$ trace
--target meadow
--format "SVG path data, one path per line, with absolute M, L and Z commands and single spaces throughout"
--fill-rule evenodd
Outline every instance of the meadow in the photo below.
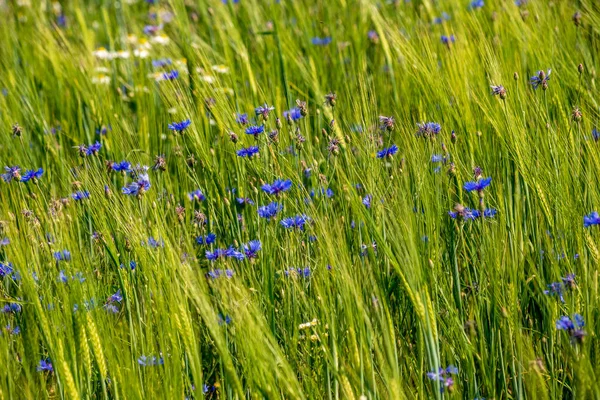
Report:
M 0 399 L 600 399 L 599 285 L 600 241 L 600 140 L 597 70 L 600 62 L 600 4 L 594 0 L 179 0 L 0 0 L 0 319 Z

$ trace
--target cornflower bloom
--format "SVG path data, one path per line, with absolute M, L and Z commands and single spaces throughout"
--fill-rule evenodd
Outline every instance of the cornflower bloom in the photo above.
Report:
M 380 128 L 382 130 L 386 130 L 389 132 L 393 131 L 395 126 L 395 121 L 393 117 L 392 116 L 388 117 L 384 116 L 379 116 Z
M 492 90 L 492 95 L 496 95 L 500 97 L 503 101 L 506 98 L 507 94 L 507 92 L 505 88 L 501 85 L 496 86 L 492 85 L 493 86 L 490 86 Z
M 464 188 L 467 192 L 476 191 L 480 193 L 488 186 L 490 185 L 492 177 L 488 177 L 488 178 L 479 179 L 479 180 L 472 182 L 467 182 L 464 184 Z
M 244 253 L 246 257 L 250 259 L 255 258 L 256 258 L 258 253 L 262 248 L 262 246 L 260 240 L 253 240 L 243 245 Z
M 10 167 L 5 165 L 4 170 L 5 168 L 5 173 L 1 175 L 2 179 L 7 183 L 10 183 L 13 179 L 20 180 L 21 178 L 20 172 L 21 170 L 19 166 L 14 166 Z
M 202 193 L 200 189 L 198 189 L 188 193 L 188 197 L 190 201 L 195 201 L 193 200 L 202 201 L 206 200 L 206 198 L 204 194 Z
M 256 126 L 253 125 L 246 128 L 245 133 L 249 135 L 253 135 L 256 139 L 258 136 L 258 135 L 264 132 L 264 125 Z
M 584 221 L 584 227 L 588 228 L 589 227 L 595 225 L 600 225 L 600 217 L 598 213 L 599 212 L 593 211 L 595 212 L 592 212 L 588 215 L 583 217 Z
M 303 230 L 306 223 L 311 221 L 311 220 L 308 216 L 304 215 L 296 215 L 298 216 L 289 217 L 282 219 L 280 223 L 284 228 L 289 229 L 296 229 Z
M 246 157 L 251 158 L 259 153 L 259 147 L 257 146 L 251 146 L 247 148 L 243 148 L 237 151 L 236 154 L 240 157 Z
M 437 372 L 428 372 L 427 375 L 428 378 L 433 381 L 437 381 L 441 383 L 440 391 L 442 392 L 447 389 L 450 391 L 453 389 L 454 381 L 451 375 L 455 375 L 458 373 L 458 369 L 454 366 L 451 365 L 444 369 L 440 367 Z
M 284 207 L 276 202 L 273 202 L 265 206 L 262 206 L 258 208 L 258 212 L 259 216 L 268 220 L 277 215 L 283 208 Z
M 434 122 L 430 122 L 424 123 L 417 123 L 418 130 L 416 135 L 420 137 L 431 138 L 432 138 L 439 134 L 441 130 L 441 128 L 440 124 Z
M 151 185 L 149 181 L 145 179 L 141 179 L 137 181 L 129 184 L 129 185 L 122 188 L 122 193 L 127 195 L 136 196 L 140 196 L 150 189 Z
M 289 190 L 292 186 L 291 180 L 287 180 L 277 179 L 271 184 L 265 184 L 260 187 L 266 193 L 270 195 L 279 195 L 279 194 Z
M 255 112 L 256 116 L 260 116 L 264 119 L 262 120 L 267 120 L 270 113 L 272 111 L 275 109 L 273 106 L 269 106 L 265 103 L 264 105 L 259 106 L 255 108 Z
M 182 132 L 191 125 L 191 120 L 188 119 L 180 122 L 175 122 L 168 124 L 168 128 L 173 131 L 180 133 Z
M 236 117 L 236 122 L 241 125 L 246 125 L 249 123 L 248 116 L 248 115 L 244 113 L 245 114 L 237 114 Z
M 332 38 L 329 36 L 327 37 L 322 38 L 318 37 L 313 37 L 311 41 L 313 45 L 320 46 L 324 46 L 329 44 L 332 42 Z
M 27 170 L 23 176 L 21 177 L 20 181 L 25 183 L 31 180 L 33 183 L 37 183 L 37 180 L 40 179 L 44 172 L 43 168 L 40 168 L 36 170 Z
M 291 109 L 283 112 L 283 116 L 286 120 L 290 121 L 296 121 L 302 118 L 302 114 L 300 109 L 296 107 L 295 107 Z
M 37 368 L 36 367 L 37 372 L 53 372 L 53 366 L 49 359 L 43 359 L 39 361 Z
M 377 153 L 377 158 L 390 158 L 399 151 L 397 145 L 393 144 L 390 148 L 385 148 Z
M 542 89 L 545 90 L 548 88 L 548 82 L 550 79 L 551 69 L 548 69 L 547 73 L 546 73 L 542 70 L 539 71 L 537 75 L 530 78 L 530 83 L 532 86 L 535 91 L 541 84 Z
M 563 316 L 559 318 L 556 322 L 556 329 L 566 331 L 570 335 L 572 343 L 581 343 L 583 339 L 586 334 L 583 328 L 585 325 L 583 317 L 579 314 L 574 314 L 572 319 L 567 316 Z

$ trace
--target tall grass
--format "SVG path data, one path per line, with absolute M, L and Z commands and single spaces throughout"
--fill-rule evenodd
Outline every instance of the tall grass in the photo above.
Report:
M 41 398 L 178 399 L 182 398 L 397 399 L 409 398 L 584 399 L 600 397 L 598 250 L 598 227 L 583 228 L 583 216 L 599 208 L 600 145 L 593 133 L 599 114 L 596 70 L 600 51 L 600 10 L 596 1 L 530 1 L 520 6 L 511 1 L 489 0 L 479 9 L 464 1 L 196 1 L 74 1 L 64 2 L 0 0 L 0 165 L 45 170 L 39 181 L 1 183 L 0 193 L 1 236 L 10 242 L 0 247 L 1 272 L 0 399 Z M 164 155 L 166 170 L 149 169 L 150 188 L 138 197 L 121 193 L 136 175 L 109 171 L 107 161 L 153 166 L 157 155 Z M 208 260 L 204 252 L 257 240 L 263 245 L 256 258 Z M 556 327 L 557 319 L 579 313 L 585 321 L 583 341 Z M 497 209 L 494 218 L 467 219 L 448 215 L 459 204 L 475 210 Z M 477 166 L 493 181 L 480 194 L 463 189 Z M 546 294 L 547 286 L 574 272 L 577 285 L 559 297 Z M 279 178 L 292 180 L 292 189 L 276 197 L 260 188 Z M 237 113 L 248 113 L 250 123 L 266 127 L 255 140 L 236 120 Z M 289 123 L 282 113 L 296 106 L 296 100 L 307 101 L 307 115 Z M 418 137 L 418 122 L 439 122 L 442 131 L 432 138 Z M 310 218 L 303 229 L 284 229 L 282 218 L 304 214 Z M 277 200 L 284 210 L 269 220 L 260 217 L 256 209 Z M 528 79 L 552 68 L 547 89 L 533 89 Z M 458 367 L 452 382 L 426 376 L 450 365 Z M 275 108 L 266 120 L 254 116 L 254 108 L 265 103 Z M 259 145 L 259 157 L 241 158 L 235 152 L 249 146 Z M 102 144 L 97 155 L 81 156 L 76 146 Z M 192 124 L 180 134 L 169 129 L 168 124 L 189 119 Z M 376 158 L 378 152 L 395 144 L 400 149 L 393 157 Z M 393 116 L 394 130 L 380 129 L 379 116 Z M 196 237 L 217 234 L 213 245 L 197 245 Z M 490 85 L 504 85 L 506 100 L 491 94 Z M 207 199 L 190 201 L 187 194 L 199 188 Z M 176 80 L 161 79 L 171 70 L 179 71 Z M 89 191 L 89 198 L 72 199 L 77 191 Z M 572 118 L 575 106 L 584 114 L 580 121 Z M 332 91 L 337 97 L 334 106 L 324 99 Z M 171 64 L 157 67 L 151 61 L 166 59 Z M 239 205 L 237 198 L 250 198 L 254 204 Z M 575 11 L 582 13 L 579 25 L 572 22 Z M 267 136 L 277 130 L 277 143 Z

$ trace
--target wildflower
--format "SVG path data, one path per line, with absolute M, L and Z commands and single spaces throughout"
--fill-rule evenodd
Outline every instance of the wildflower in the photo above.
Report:
M 564 287 L 562 283 L 560 282 L 554 282 L 552 283 L 547 285 L 548 289 L 544 290 L 544 294 L 552 296 L 556 296 L 564 303 L 565 301 L 563 295 L 563 291 Z
M 218 317 L 218 324 L 221 325 L 228 325 L 230 324 L 232 320 L 230 316 L 226 315 L 224 316 L 221 314 L 219 314 Z
M 207 199 L 200 189 L 198 189 L 188 193 L 188 197 L 190 201 L 194 201 L 195 200 L 199 201 L 203 201 Z
M 417 136 L 422 137 L 420 136 L 427 138 L 432 138 L 439 134 L 441 130 L 441 128 L 440 124 L 433 122 L 429 122 L 425 123 L 418 123 L 417 125 L 418 129 Z
M 154 171 L 158 170 L 162 171 L 166 171 L 167 165 L 166 160 L 164 155 L 157 155 L 154 160 L 154 165 L 151 167 Z
M 233 258 L 239 261 L 244 259 L 245 257 L 244 253 L 238 251 L 234 248 L 232 247 L 230 247 L 224 251 L 223 254 L 225 256 L 231 258 Z
M 289 190 L 292 186 L 291 180 L 287 180 L 277 179 L 271 184 L 265 184 L 260 187 L 265 192 L 270 195 L 279 195 L 279 194 Z
M 171 70 L 171 71 L 163 73 L 160 77 L 160 80 L 174 80 L 178 78 L 179 74 L 180 73 L 176 70 Z
M 71 254 L 68 250 L 64 249 L 66 250 L 58 251 L 53 253 L 53 257 L 55 258 L 57 262 L 64 261 L 70 261 L 71 259 Z
M 574 290 L 577 286 L 575 279 L 575 274 L 571 273 L 562 278 L 561 279 L 565 287 L 570 290 Z M 578 255 L 576 254 L 574 258 L 577 259 Z
M 507 94 L 507 92 L 505 88 L 501 85 L 496 86 L 492 85 L 493 86 L 490 86 L 492 90 L 492 95 L 496 95 L 500 97 L 503 101 L 506 98 Z
M 439 163 L 444 161 L 444 157 L 441 155 L 432 155 L 431 160 L 432 163 Z
M 445 389 L 452 390 L 454 381 L 451 375 L 455 375 L 458 373 L 458 369 L 451 365 L 444 369 L 440 367 L 437 372 L 428 372 L 427 375 L 428 378 L 433 381 L 437 381 L 441 383 L 440 391 L 443 392 Z
M 150 189 L 151 185 L 149 180 L 143 179 L 138 180 L 138 181 L 130 183 L 129 185 L 122 188 L 122 193 L 127 195 L 136 196 L 140 196 Z
M 308 113 L 307 101 L 302 101 L 298 99 L 296 99 L 296 104 L 301 116 L 306 116 Z M 295 109 L 290 110 L 291 111 Z
M 571 341 L 574 343 L 582 343 L 583 339 L 586 334 L 583 328 L 585 325 L 583 317 L 579 314 L 574 314 L 572 319 L 567 316 L 563 316 L 559 318 L 556 322 L 556 330 L 562 330 L 567 331 L 571 337 Z
M 216 235 L 213 233 L 209 233 L 209 234 L 203 237 L 204 236 L 200 236 L 195 239 L 196 244 L 201 245 L 205 245 L 203 244 L 209 245 L 215 243 L 216 239 Z
M 331 43 L 332 42 L 332 38 L 329 36 L 327 37 L 322 38 L 318 37 L 313 37 L 311 41 L 313 45 L 318 46 L 325 46 Z
M 287 119 L 285 120 L 292 121 L 296 121 L 302 118 L 302 116 L 301 109 L 295 107 L 291 109 L 283 112 L 283 117 Z
M 11 262 L 5 261 L 4 262 L 0 261 L 0 278 L 3 278 L 7 276 L 11 276 L 12 273 L 13 275 L 13 265 Z
M 86 199 L 87 199 L 91 196 L 90 195 L 89 191 L 78 191 L 70 195 L 75 201 L 80 201 Z
M 492 218 L 497 214 L 497 210 L 492 208 L 486 208 L 483 213 L 483 217 L 488 218 Z
M 13 179 L 20 180 L 21 178 L 20 172 L 21 170 L 19 166 L 14 166 L 10 167 L 6 166 L 4 168 L 6 173 L 1 175 L 2 179 L 7 183 L 10 183 Z
M 5 313 L 15 313 L 13 314 L 19 313 L 22 311 L 22 307 L 20 304 L 16 303 L 9 303 L 4 305 L 4 307 L 0 308 L 0 312 Z
M 283 208 L 283 206 L 275 202 L 273 202 L 265 206 L 262 206 L 258 208 L 258 212 L 259 216 L 268 220 L 273 217 L 277 215 Z
M 122 172 L 126 173 L 132 171 L 131 167 L 131 163 L 127 161 L 122 161 L 119 163 L 115 163 L 111 164 L 111 169 L 117 172 Z
M 40 179 L 44 172 L 43 168 L 40 168 L 36 170 L 27 170 L 20 180 L 22 182 L 27 182 L 31 180 L 33 183 L 37 183 L 37 180 Z
M 269 106 L 265 103 L 264 105 L 256 107 L 255 112 L 256 116 L 260 116 L 264 119 L 262 120 L 267 120 L 270 113 L 272 111 L 275 109 L 273 106 Z
M 394 143 L 391 147 L 387 148 L 385 148 L 377 153 L 377 158 L 390 158 L 395 154 L 397 153 L 398 149 L 398 148 Z
M 464 184 L 464 188 L 467 192 L 476 191 L 481 193 L 485 187 L 489 186 L 491 182 L 491 177 L 486 178 L 480 179 L 474 182 L 467 182 Z
M 240 157 L 246 157 L 250 158 L 259 153 L 259 147 L 257 146 L 251 146 L 247 148 L 243 148 L 237 151 L 236 154 Z
M 384 116 L 379 116 L 380 128 L 382 130 L 386 130 L 389 132 L 393 131 L 395 126 L 395 121 L 393 117 L 392 116 L 388 117 Z
M 448 212 L 449 216 L 453 219 L 457 219 L 459 217 L 466 221 L 469 220 L 474 220 L 482 215 L 478 210 L 471 209 L 467 207 L 457 204 L 452 211 Z M 491 213 L 492 215 L 496 213 Z
M 121 303 L 123 299 L 120 288 L 118 291 L 108 297 L 107 302 L 108 303 Z
M 294 277 L 298 276 L 300 277 L 309 278 L 311 273 L 310 268 L 308 266 L 304 268 L 290 268 L 284 271 L 285 276 L 290 276 Z
M 537 75 L 530 78 L 530 83 L 535 91 L 541 84 L 543 90 L 546 90 L 548 86 L 548 82 L 550 79 L 551 69 L 548 69 L 547 75 L 543 70 L 539 71 Z
M 148 246 L 152 248 L 155 248 L 164 247 L 164 242 L 162 239 L 156 240 L 155 238 L 151 237 L 149 237 L 147 241 Z
M 168 128 L 173 131 L 176 132 L 180 133 L 182 132 L 191 125 L 191 120 L 188 119 L 180 122 L 175 122 L 168 124 Z
M 8 246 L 6 245 L 10 244 L 10 239 L 7 237 L 3 237 L 5 238 L 0 239 L 0 246 Z
M 246 257 L 250 259 L 255 258 L 256 258 L 258 251 L 260 251 L 262 247 L 261 242 L 258 240 L 253 240 L 243 245 L 244 253 Z
M 236 117 L 236 122 L 241 125 L 246 125 L 249 123 L 248 116 L 247 114 L 237 114 Z
M 43 359 L 41 360 L 40 360 L 38 365 L 36 369 L 38 373 L 39 372 L 53 372 L 53 366 L 49 359 Z
M 470 8 L 473 9 L 478 9 L 483 7 L 484 5 L 484 1 L 482 0 L 473 0 L 470 5 Z
M 366 208 L 369 209 L 371 208 L 372 195 L 368 194 L 362 199 L 363 206 L 364 204 Z
M 236 202 L 240 205 L 242 206 L 249 205 L 254 205 L 254 201 L 249 198 L 245 198 L 239 197 L 240 198 L 236 198 Z
M 440 39 L 443 45 L 449 46 L 450 44 L 455 42 L 455 36 L 453 35 L 448 36 L 444 35 L 442 35 Z
M 88 147 L 86 151 L 86 156 L 97 155 L 102 146 L 102 145 L 100 142 L 96 141 L 96 142 Z
M 584 216 L 584 227 L 588 228 L 589 227 L 593 225 L 600 225 L 600 217 L 598 213 L 599 212 L 593 211 L 595 212 L 591 212 L 588 216 Z
M 264 126 L 262 125 L 258 126 L 250 126 L 246 128 L 245 133 L 249 135 L 253 135 L 256 139 L 257 138 L 259 134 L 264 132 Z
M 305 225 L 308 221 L 309 223 L 311 219 L 305 215 L 296 215 L 298 216 L 283 218 L 280 223 L 283 227 L 287 229 L 296 229 L 303 230 Z
M 331 107 L 335 107 L 337 98 L 337 95 L 333 92 L 331 92 L 325 95 L 325 104 Z
M 213 269 L 206 274 L 207 277 L 213 279 L 217 279 L 223 276 L 229 279 L 233 277 L 234 273 L 234 271 L 230 269 L 224 269 L 226 270 L 220 269 Z

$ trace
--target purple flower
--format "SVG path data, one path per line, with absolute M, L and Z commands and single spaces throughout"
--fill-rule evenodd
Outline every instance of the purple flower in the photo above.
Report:
M 448 45 L 455 42 L 455 36 L 453 35 L 447 36 L 442 34 L 441 39 L 442 44 L 447 45 Z
M 318 37 L 313 37 L 311 41 L 313 45 L 318 46 L 325 46 L 331 43 L 332 42 L 332 38 L 329 36 L 327 37 L 322 38 Z
M 145 179 L 140 179 L 139 181 L 130 183 L 128 186 L 122 188 L 122 193 L 128 195 L 135 196 L 139 196 L 143 195 L 147 191 L 148 191 L 151 186 L 150 182 Z
M 170 71 L 165 73 L 161 76 L 163 80 L 174 80 L 178 78 L 179 74 L 180 73 L 176 70 L 172 70 Z
M 432 122 L 428 122 L 426 123 L 417 123 L 418 130 L 416 135 L 419 137 L 432 138 L 439 134 L 441 130 L 441 127 L 439 123 Z
M 117 292 L 108 297 L 107 302 L 108 303 L 121 303 L 123 299 L 120 288 Z
M 285 119 L 289 119 L 293 121 L 296 121 L 302 118 L 301 110 L 299 108 L 295 107 L 287 111 L 283 111 L 283 116 Z
M 548 82 L 550 79 L 551 69 L 548 69 L 547 73 L 546 73 L 542 70 L 538 71 L 538 74 L 530 78 L 530 83 L 532 86 L 535 91 L 540 85 L 544 91 L 545 90 L 546 90 L 548 86 Z
M 250 259 L 252 258 L 256 258 L 258 253 L 262 248 L 261 242 L 258 240 L 253 240 L 243 245 L 244 251 L 245 256 Z
M 467 192 L 476 191 L 481 192 L 486 187 L 490 185 L 492 179 L 493 178 L 490 177 L 486 178 L 477 180 L 479 181 L 471 182 L 467 182 L 464 184 L 464 188 Z
M 40 360 L 38 365 L 36 369 L 38 373 L 39 372 L 53 372 L 53 366 L 49 359 L 43 359 L 41 360 Z
M 197 237 L 195 240 L 196 244 L 201 245 L 205 245 L 203 244 L 209 245 L 215 243 L 216 239 L 216 235 L 214 233 L 210 233 L 204 237 L 202 236 Z
M 178 132 L 182 132 L 191 125 L 191 120 L 188 119 L 180 122 L 175 122 L 168 124 L 168 128 L 173 131 Z
M 273 195 L 278 195 L 283 192 L 288 191 L 292 186 L 291 180 L 285 180 L 277 179 L 271 184 L 266 184 L 262 185 L 261 189 L 268 194 Z
M 114 171 L 119 172 L 130 172 L 131 170 L 131 163 L 127 161 L 122 161 L 119 163 L 113 163 L 111 167 Z
M 272 111 L 275 109 L 273 106 L 269 106 L 265 103 L 264 105 L 259 106 L 255 108 L 255 112 L 256 116 L 262 116 L 263 120 L 267 120 L 270 113 Z
M 273 217 L 277 215 L 283 208 L 284 207 L 276 202 L 273 202 L 265 206 L 262 206 L 258 208 L 258 212 L 259 216 L 268 220 Z
M 599 212 L 594 211 L 589 214 L 590 215 L 584 216 L 584 227 L 587 228 L 594 225 L 600 225 L 600 217 L 598 213 Z
M 100 142 L 96 141 L 96 142 L 88 147 L 86 151 L 86 155 L 89 156 L 93 155 L 97 155 L 102 146 L 102 145 Z
M 44 172 L 45 171 L 41 168 L 40 168 L 36 170 L 27 170 L 23 176 L 22 176 L 20 181 L 23 182 L 27 182 L 31 180 L 35 183 L 38 179 L 40 179 Z
M 303 230 L 306 223 L 311 221 L 311 220 L 308 216 L 304 215 L 298 215 L 296 216 L 290 217 L 282 219 L 280 222 L 283 227 L 287 229 L 296 229 Z
M 253 125 L 246 128 L 245 133 L 249 135 L 252 135 L 256 137 L 260 134 L 264 132 L 264 125 L 256 126 Z
M 483 7 L 484 5 L 484 0 L 473 0 L 470 5 L 470 8 L 473 9 L 478 9 Z
M 193 200 L 202 201 L 206 200 L 206 198 L 204 194 L 202 193 L 200 189 L 198 189 L 188 193 L 188 197 L 190 201 L 195 201 Z
M 70 195 L 75 201 L 80 201 L 86 199 L 87 199 L 91 196 L 90 195 L 89 191 L 78 191 Z
M 391 147 L 387 148 L 385 148 L 377 153 L 377 158 L 389 158 L 391 157 L 398 152 L 398 148 L 394 143 Z
M 441 383 L 440 391 L 442 392 L 446 389 L 451 390 L 454 383 L 454 381 L 451 375 L 455 375 L 458 373 L 458 369 L 455 366 L 451 365 L 444 369 L 440 367 L 438 371 L 430 372 L 426 374 L 429 379 L 433 381 L 437 381 Z
M 6 173 L 1 175 L 2 179 L 7 183 L 10 183 L 13 179 L 20 180 L 21 176 L 20 174 L 20 170 L 21 170 L 19 166 L 15 166 L 11 167 L 5 166 L 4 168 Z
M 246 157 L 250 158 L 259 153 L 259 147 L 257 146 L 251 146 L 247 148 L 243 148 L 240 150 L 238 150 L 236 154 L 241 157 Z
M 373 195 L 367 194 L 362 200 L 363 206 L 364 204 L 366 208 L 369 209 L 371 208 L 372 196 Z
M 236 122 L 241 125 L 246 125 L 249 123 L 248 116 L 248 115 L 244 113 L 245 114 L 237 114 L 236 117 Z
M 556 330 L 563 330 L 569 333 L 572 343 L 582 343 L 583 339 L 586 334 L 583 328 L 585 325 L 583 317 L 579 314 L 574 314 L 572 319 L 567 316 L 563 316 L 559 318 L 556 322 Z
M 244 206 L 245 205 L 254 205 L 254 201 L 249 198 L 248 198 L 238 197 L 240 198 L 236 198 L 236 202 L 240 205 Z

